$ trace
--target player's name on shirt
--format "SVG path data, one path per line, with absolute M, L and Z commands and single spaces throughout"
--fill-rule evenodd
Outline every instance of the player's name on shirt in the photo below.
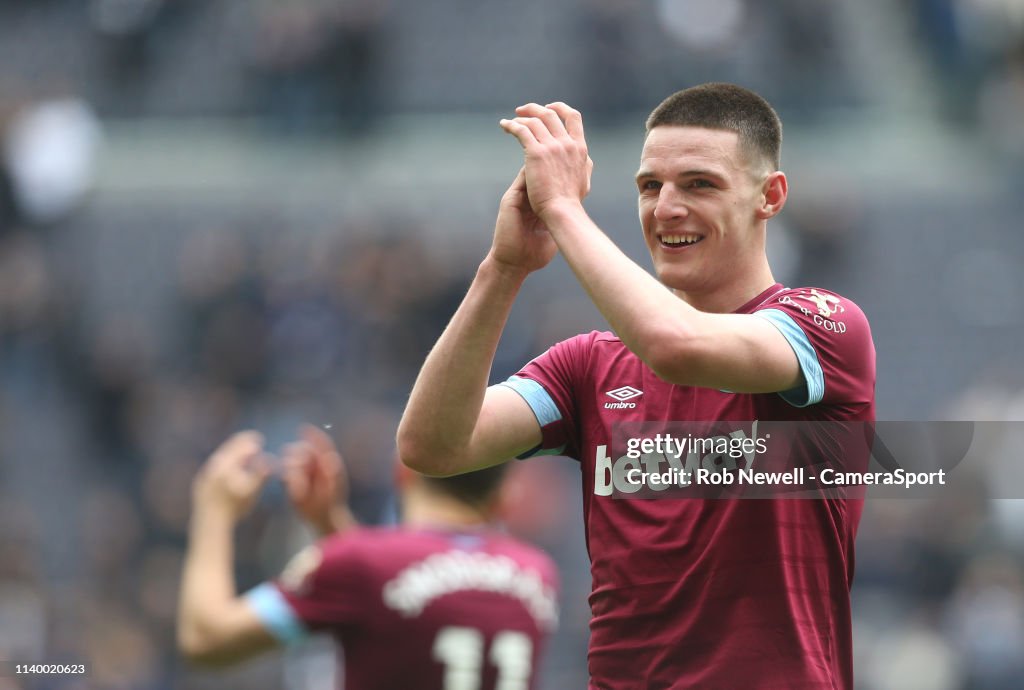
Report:
M 384 585 L 383 600 L 385 605 L 405 617 L 417 617 L 433 600 L 458 591 L 475 590 L 502 594 L 519 600 L 530 613 L 542 629 L 551 630 L 557 627 L 558 617 L 556 595 L 552 588 L 547 586 L 536 571 L 523 568 L 508 556 L 476 552 L 454 550 L 431 555 L 408 565 Z

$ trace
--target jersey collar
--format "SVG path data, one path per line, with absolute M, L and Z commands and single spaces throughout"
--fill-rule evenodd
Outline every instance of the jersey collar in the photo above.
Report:
M 742 314 L 747 314 L 754 311 L 763 304 L 781 292 L 787 289 L 785 286 L 779 283 L 775 283 L 767 289 L 734 311 L 733 313 Z

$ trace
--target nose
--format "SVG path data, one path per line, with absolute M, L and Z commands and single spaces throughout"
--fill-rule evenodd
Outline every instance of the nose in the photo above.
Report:
M 660 189 L 654 212 L 654 215 L 657 220 L 663 222 L 670 221 L 684 217 L 689 213 L 683 201 L 682 196 L 673 184 L 664 184 Z

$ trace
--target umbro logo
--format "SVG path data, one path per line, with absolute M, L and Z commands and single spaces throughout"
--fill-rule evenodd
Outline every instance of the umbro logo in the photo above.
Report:
M 608 409 L 636 408 L 636 402 L 626 402 L 643 394 L 642 391 L 630 386 L 624 386 L 604 393 L 608 396 L 613 398 L 618 402 L 606 402 L 603 406 Z
M 639 396 L 643 394 L 643 392 L 630 386 L 624 386 L 605 393 L 607 395 L 619 401 L 625 401 Z

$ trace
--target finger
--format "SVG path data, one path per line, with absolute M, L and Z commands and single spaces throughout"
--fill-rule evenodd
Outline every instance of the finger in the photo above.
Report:
M 307 472 L 306 468 L 310 464 L 308 457 L 297 453 L 285 459 L 282 463 L 282 468 L 281 472 L 283 481 L 288 482 L 292 481 L 296 477 L 300 477 L 305 476 Z
M 308 471 L 308 475 L 311 493 L 323 493 L 324 487 L 333 484 L 333 480 L 337 475 L 338 471 L 335 465 L 328 463 L 321 455 L 319 459 L 315 459 L 309 464 Z
M 518 203 L 521 197 L 526 195 L 526 186 L 525 167 L 522 167 L 502 197 L 502 203 Z
M 535 139 L 539 142 L 545 142 L 550 141 L 555 137 L 545 121 L 538 117 L 526 116 L 519 116 L 514 119 L 520 122 L 529 128 Z
M 282 480 L 285 484 L 290 496 L 294 499 L 301 499 L 308 493 L 308 467 L 311 463 L 311 451 L 306 443 L 293 443 L 285 448 L 285 455 L 282 465 Z
M 325 454 L 338 452 L 332 438 L 320 427 L 310 424 L 304 424 L 301 429 L 301 434 L 303 441 L 309 445 L 313 452 Z
M 320 468 L 330 474 L 337 474 L 343 462 L 341 455 L 331 437 L 322 429 L 313 425 L 304 425 L 301 431 L 304 440 L 309 446 L 314 457 L 314 463 Z
M 339 473 L 320 466 L 315 466 L 313 478 L 310 489 L 311 494 L 317 496 L 322 500 L 328 502 L 332 502 L 337 492 L 337 478 Z
M 525 149 L 527 145 L 536 141 L 535 138 L 526 126 L 514 120 L 506 119 L 501 119 L 498 124 L 504 131 L 516 137 L 520 144 Z
M 297 465 L 288 469 L 283 476 L 282 479 L 290 499 L 294 501 L 302 501 L 308 493 L 309 489 L 309 482 L 303 468 Z
M 550 135 L 556 138 L 568 136 L 568 132 L 559 115 L 556 111 L 547 107 L 534 103 L 530 103 L 519 107 L 515 111 L 521 116 L 525 116 L 535 118 L 541 121 Z
M 504 130 L 517 138 L 525 150 L 533 144 L 543 141 L 549 141 L 552 137 L 542 122 L 534 118 L 521 117 L 517 117 L 510 120 L 501 120 L 500 123 Z
M 286 445 L 282 450 L 282 466 L 285 467 L 297 465 L 303 465 L 308 462 L 312 452 L 310 444 L 305 441 L 296 441 Z
M 259 476 L 270 476 L 279 465 L 279 460 L 273 455 L 262 450 L 245 457 L 241 464 L 241 469 L 250 475 Z
M 269 478 L 273 473 L 276 464 L 274 456 L 267 453 L 260 453 L 252 457 L 248 465 L 249 472 L 249 476 L 255 480 L 257 487 L 261 487 Z
M 237 472 L 233 473 L 231 483 L 236 487 L 236 491 L 242 496 L 251 496 L 260 491 L 271 473 L 270 464 L 270 456 L 263 454 L 257 454 L 247 458 L 248 462 L 244 465 L 239 467 Z
M 244 462 L 248 458 L 261 452 L 263 447 L 263 435 L 257 432 L 249 430 L 236 433 L 230 437 L 215 450 L 211 460 L 220 466 L 235 466 Z
M 553 111 L 564 121 L 566 130 L 571 137 L 578 140 L 584 139 L 584 132 L 582 114 L 575 109 L 562 102 L 554 102 L 546 105 L 547 108 Z

